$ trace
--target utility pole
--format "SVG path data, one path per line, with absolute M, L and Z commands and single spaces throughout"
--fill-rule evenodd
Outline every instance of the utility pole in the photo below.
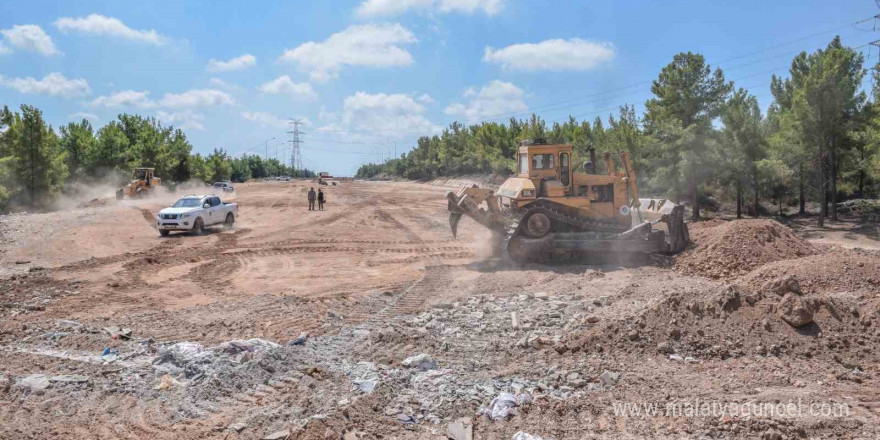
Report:
M 292 130 L 286 132 L 291 135 L 290 143 L 291 147 L 290 167 L 296 172 L 301 172 L 302 168 L 302 157 L 300 147 L 302 142 L 301 135 L 306 134 L 300 130 L 300 126 L 304 123 L 299 119 L 290 118 L 288 122 L 288 126 L 292 126 Z

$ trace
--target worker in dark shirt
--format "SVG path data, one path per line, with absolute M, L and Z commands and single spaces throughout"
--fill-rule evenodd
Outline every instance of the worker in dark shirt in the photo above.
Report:
M 309 211 L 313 211 L 315 206 L 316 193 L 315 192 L 313 186 L 308 193 L 308 195 Z
M 319 210 L 323 210 L 325 199 L 325 195 L 321 189 L 319 189 L 318 192 L 317 197 Z

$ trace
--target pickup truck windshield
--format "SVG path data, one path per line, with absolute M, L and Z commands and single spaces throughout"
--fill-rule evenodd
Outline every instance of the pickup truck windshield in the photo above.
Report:
M 181 198 L 171 206 L 175 208 L 184 207 L 196 207 L 200 206 L 200 199 L 196 198 Z

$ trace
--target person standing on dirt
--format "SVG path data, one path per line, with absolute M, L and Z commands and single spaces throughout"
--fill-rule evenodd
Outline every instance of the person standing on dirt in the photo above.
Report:
M 315 202 L 316 196 L 313 186 L 308 193 L 308 195 L 309 211 L 313 211 L 315 207 Z
M 324 204 L 325 200 L 325 195 L 321 189 L 319 189 L 318 192 L 317 197 L 319 210 L 323 211 Z

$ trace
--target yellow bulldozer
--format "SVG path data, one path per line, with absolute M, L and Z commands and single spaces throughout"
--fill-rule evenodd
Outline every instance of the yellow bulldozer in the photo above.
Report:
M 154 176 L 155 168 L 135 168 L 132 172 L 132 177 L 130 183 L 120 188 L 116 192 L 116 199 L 120 200 L 126 197 L 131 198 L 143 198 L 148 196 L 158 188 L 161 184 L 161 179 Z
M 618 172 L 611 152 L 604 153 L 605 172 L 599 175 L 595 151 L 590 149 L 590 159 L 583 166 L 583 172 L 576 172 L 572 166 L 572 145 L 550 145 L 539 142 L 523 142 L 517 150 L 517 174 L 504 182 L 496 192 L 489 188 L 467 187 L 447 194 L 450 226 L 455 237 L 461 217 L 465 215 L 493 231 L 502 249 L 506 247 L 509 257 L 516 262 L 534 261 L 541 262 L 563 254 L 576 257 L 582 254 L 604 257 L 615 255 L 628 258 L 637 254 L 673 254 L 682 251 L 689 241 L 688 227 L 684 220 L 684 207 L 663 199 L 639 199 L 635 172 L 627 152 L 619 153 L 624 168 Z M 665 229 L 653 228 L 659 223 L 665 224 Z

